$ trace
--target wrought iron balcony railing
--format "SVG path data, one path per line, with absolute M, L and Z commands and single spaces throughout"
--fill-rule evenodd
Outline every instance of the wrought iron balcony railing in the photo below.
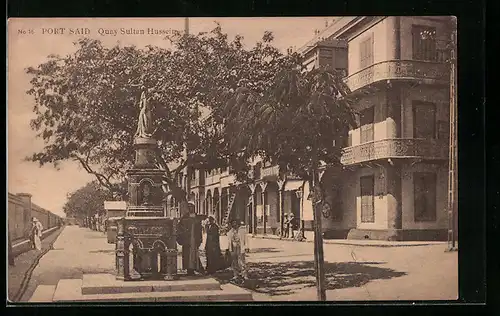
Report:
M 448 160 L 448 144 L 446 140 L 424 139 L 384 139 L 344 148 L 341 157 L 341 163 L 344 165 L 349 165 L 381 159 L 398 158 L 413 158 L 429 160 Z
M 344 79 L 351 91 L 354 91 L 365 86 L 379 81 L 396 79 L 401 80 L 432 80 L 437 82 L 435 83 L 445 83 L 449 81 L 449 65 L 443 62 L 435 62 L 411 60 L 390 60 L 377 63 L 363 69 L 351 75 Z

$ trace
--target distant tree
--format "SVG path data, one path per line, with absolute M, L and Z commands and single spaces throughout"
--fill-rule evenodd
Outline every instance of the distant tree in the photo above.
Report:
M 45 142 L 45 148 L 27 158 L 43 165 L 49 163 L 56 165 L 64 160 L 76 160 L 89 173 L 93 174 L 101 185 L 113 191 L 126 192 L 126 188 L 116 186 L 125 176 L 125 171 L 132 166 L 134 154 L 133 137 L 136 129 L 140 91 L 143 86 L 148 90 L 149 102 L 154 107 L 155 125 L 154 137 L 159 141 L 158 164 L 165 172 L 164 179 L 170 193 L 179 201 L 186 201 L 186 193 L 176 185 L 179 174 L 187 164 L 197 168 L 213 169 L 230 165 L 232 170 L 245 174 L 249 155 L 243 151 L 233 152 L 226 141 L 223 127 L 224 119 L 221 110 L 230 95 L 241 86 L 249 87 L 258 94 L 263 94 L 281 71 L 297 64 L 298 60 L 292 56 L 284 56 L 272 45 L 273 35 L 269 32 L 265 33 L 261 42 L 248 49 L 244 48 L 241 36 L 236 36 L 231 42 L 218 24 L 211 32 L 188 36 L 176 35 L 169 38 L 175 48 L 170 50 L 149 46 L 142 50 L 132 46 L 105 48 L 99 40 L 83 39 L 76 42 L 77 52 L 66 57 L 52 56 L 37 68 L 29 67 L 26 72 L 32 76 L 29 94 L 35 97 L 34 111 L 37 117 L 31 122 L 31 126 Z M 212 113 L 209 117 L 202 118 L 203 112 Z
M 104 188 L 96 181 L 92 181 L 81 188 L 69 194 L 68 195 L 66 204 L 63 206 L 63 210 L 67 217 L 74 217 L 81 218 L 91 216 L 103 210 L 104 208 L 104 201 L 112 199 L 112 195 L 110 191 Z

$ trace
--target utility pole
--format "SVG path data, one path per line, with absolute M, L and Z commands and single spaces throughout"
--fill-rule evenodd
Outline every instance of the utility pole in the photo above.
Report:
M 448 251 L 458 250 L 456 238 L 457 234 L 457 216 L 458 212 L 457 193 L 457 115 L 457 98 L 456 86 L 457 82 L 456 77 L 457 60 L 456 56 L 457 36 L 457 29 L 456 18 L 452 17 L 451 20 L 451 36 L 449 44 L 449 50 L 450 54 L 449 58 L 450 68 L 450 115 L 449 150 L 449 160 L 448 193 Z

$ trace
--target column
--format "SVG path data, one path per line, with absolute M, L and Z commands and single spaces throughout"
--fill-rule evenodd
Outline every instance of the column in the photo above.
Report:
M 219 194 L 218 198 L 217 213 L 217 221 L 219 225 L 222 223 L 222 189 L 217 193 Z
M 254 184 L 248 184 L 248 186 L 251 192 L 251 203 L 250 208 L 251 206 L 249 222 L 250 226 L 249 231 L 250 232 L 255 235 L 256 231 L 256 193 L 255 195 L 256 185 Z
M 304 196 L 302 189 L 298 189 L 300 190 L 295 191 L 297 198 L 298 196 L 299 202 L 299 206 L 300 222 L 299 233 L 302 239 L 303 238 L 305 237 L 304 232 L 304 223 L 303 204 L 303 194 Z
M 286 179 L 284 180 L 279 180 L 277 181 L 278 187 L 278 210 L 280 225 L 280 237 L 284 236 L 283 235 L 284 229 L 284 225 L 283 220 L 284 222 L 283 201 L 283 192 L 285 185 Z
M 402 192 L 401 173 L 402 169 L 400 165 L 397 164 L 393 166 L 391 165 L 385 169 L 386 177 L 387 204 L 388 220 L 388 239 L 394 241 L 401 240 L 400 231 L 402 228 Z
M 394 84 L 388 85 L 386 89 L 386 109 L 387 131 L 387 138 L 401 138 L 402 134 L 401 123 L 403 118 L 402 115 L 402 108 L 401 87 L 395 83 Z
M 261 185 L 261 197 L 263 213 L 263 223 L 264 235 L 268 234 L 267 233 L 266 231 L 267 229 L 267 221 L 266 206 L 265 191 L 267 187 L 267 182 L 264 181 L 259 183 L 260 187 Z
M 129 247 L 128 243 L 125 239 L 124 232 L 124 221 L 125 220 L 121 219 L 117 221 L 117 238 L 115 246 L 115 259 L 116 279 L 121 280 L 125 280 L 129 278 Z
M 389 53 L 388 59 L 393 59 L 397 60 L 401 59 L 401 44 L 400 17 L 389 17 L 387 21 L 391 22 L 387 24 L 388 28 L 387 32 L 388 36 L 387 46 L 387 50 Z

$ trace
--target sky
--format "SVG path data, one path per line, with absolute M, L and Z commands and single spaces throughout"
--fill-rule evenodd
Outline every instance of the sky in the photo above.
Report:
M 66 201 L 67 194 L 76 190 L 94 179 L 75 162 L 68 161 L 61 164 L 57 171 L 51 164 L 41 167 L 36 163 L 24 161 L 24 158 L 43 148 L 44 144 L 30 128 L 30 120 L 35 117 L 33 111 L 34 99 L 25 93 L 30 87 L 30 77 L 25 74 L 25 69 L 31 66 L 35 67 L 46 61 L 49 54 L 64 55 L 74 52 L 73 42 L 83 36 L 100 39 L 106 45 L 135 45 L 140 48 L 149 45 L 169 48 L 169 41 L 165 39 L 165 34 L 177 30 L 184 30 L 184 18 L 86 18 L 82 19 L 44 18 L 30 19 L 21 18 L 8 20 L 7 93 L 7 138 L 8 144 L 7 159 L 8 193 L 30 193 L 34 203 L 59 215 L 64 215 L 62 208 Z M 274 45 L 284 52 L 290 47 L 298 49 L 314 37 L 314 31 L 324 29 L 327 20 L 330 24 L 334 17 L 303 17 L 253 18 L 189 18 L 189 31 L 193 34 L 209 31 L 215 27 L 215 20 L 220 23 L 223 31 L 232 39 L 236 34 L 244 36 L 244 46 L 252 46 L 261 38 L 265 31 L 272 31 L 274 35 Z

